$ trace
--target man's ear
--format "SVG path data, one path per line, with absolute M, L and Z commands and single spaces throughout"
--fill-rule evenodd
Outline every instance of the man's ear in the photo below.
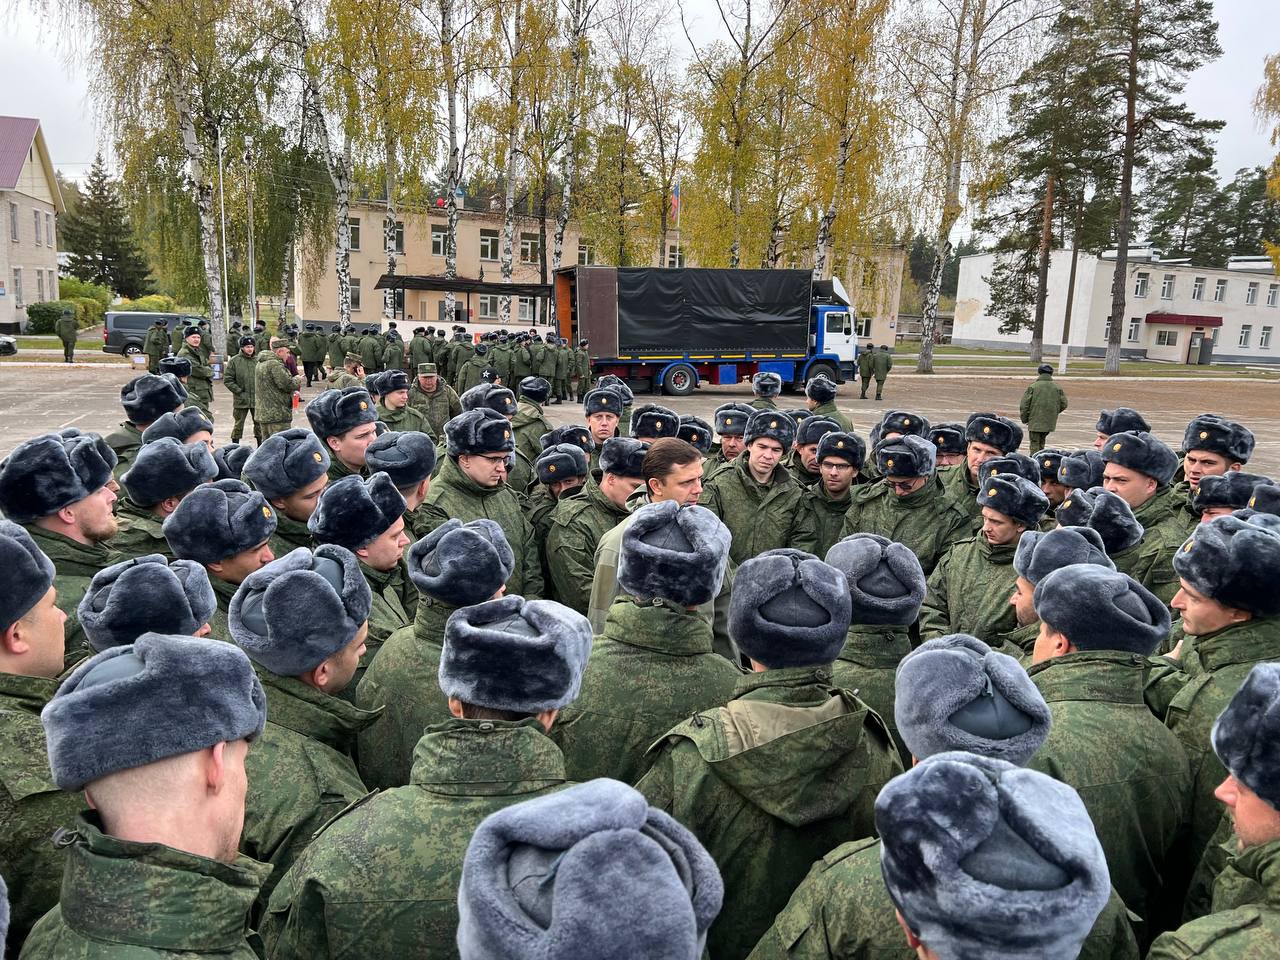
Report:
M 204 767 L 204 774 L 206 782 L 206 789 L 208 793 L 215 794 L 221 790 L 226 781 L 226 742 L 218 742 L 203 752 L 206 756 Z
M 451 696 L 448 700 L 448 708 L 452 716 L 459 719 L 463 718 L 463 713 L 462 704 L 460 700 Z
M 30 652 L 30 647 L 22 633 L 21 620 L 13 623 L 0 634 L 0 649 L 9 654 L 20 655 Z
M 895 909 L 895 916 L 906 937 L 909 948 L 913 950 L 917 950 L 921 946 L 921 942 L 908 925 L 899 911 Z

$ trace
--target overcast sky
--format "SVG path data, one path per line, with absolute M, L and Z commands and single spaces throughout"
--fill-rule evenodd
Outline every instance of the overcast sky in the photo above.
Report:
M 56 166 L 75 179 L 84 175 L 103 141 L 101 128 L 87 94 L 87 72 L 78 62 L 67 63 L 58 48 L 57 37 L 43 27 L 24 5 L 18 14 L 0 19 L 0 114 L 39 117 Z M 1215 0 L 1224 56 L 1191 77 L 1185 94 L 1188 104 L 1198 115 L 1227 121 L 1218 138 L 1218 174 L 1227 179 L 1240 167 L 1268 163 L 1275 152 L 1253 117 L 1251 103 L 1262 76 L 1263 56 L 1280 52 L 1280 35 L 1274 30 L 1276 0 Z M 712 0 L 684 0 L 697 40 L 713 36 L 717 26 Z M 673 43 L 680 49 L 687 44 L 677 30 Z

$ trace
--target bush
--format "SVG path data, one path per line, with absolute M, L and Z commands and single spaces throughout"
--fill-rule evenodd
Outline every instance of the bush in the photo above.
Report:
M 90 298 L 100 305 L 99 318 L 109 308 L 113 298 L 111 290 L 105 286 L 83 281 L 71 276 L 58 278 L 58 287 L 61 298 L 66 299 Z
M 77 316 L 78 326 L 82 329 L 104 323 L 105 310 L 99 299 L 91 297 L 74 296 L 66 299 L 78 306 Z
M 125 300 L 117 308 L 122 311 L 165 312 L 176 312 L 176 301 L 171 297 L 157 294 L 153 294 L 133 300 Z
M 78 326 L 83 326 L 82 321 L 85 315 L 85 309 L 83 305 L 71 300 L 55 300 L 31 304 L 26 307 L 29 324 L 27 332 L 33 334 L 51 334 L 55 332 L 55 324 L 60 319 L 63 309 L 70 308 L 75 312 Z

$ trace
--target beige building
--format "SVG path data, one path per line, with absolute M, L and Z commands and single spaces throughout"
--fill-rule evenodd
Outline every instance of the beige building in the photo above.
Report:
M 0 215 L 4 235 L 0 240 L 0 332 L 17 332 L 26 320 L 27 304 L 58 298 L 56 216 L 65 210 L 45 140 L 38 119 L 0 116 Z

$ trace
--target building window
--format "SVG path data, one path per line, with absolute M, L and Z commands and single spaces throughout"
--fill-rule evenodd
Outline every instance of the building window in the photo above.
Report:
M 499 261 L 499 235 L 498 230 L 480 229 L 480 259 L 486 261 Z
M 1128 342 L 1139 342 L 1141 323 L 1141 318 L 1131 318 L 1128 326 L 1127 337 Z
M 23 287 L 22 283 L 23 277 L 22 267 L 13 267 L 13 288 L 14 304 L 15 308 L 21 308 L 25 306 L 23 295 Z
M 1259 349 L 1270 349 L 1271 345 L 1273 327 L 1269 326 L 1263 326 L 1260 332 L 1259 345 Z
M 684 266 L 685 260 L 683 252 L 679 244 L 669 244 L 667 250 L 667 268 L 680 268 Z
M 55 246 L 55 235 L 54 230 L 53 217 L 51 213 L 45 212 L 45 232 L 47 245 L 51 247 Z
M 1178 342 L 1178 331 L 1168 330 L 1157 331 L 1156 346 L 1165 346 L 1169 347 L 1176 346 Z
M 1138 298 L 1145 298 L 1147 295 L 1150 276 L 1147 272 L 1139 272 L 1136 276 L 1134 290 L 1134 296 Z
M 1238 346 L 1247 349 L 1250 345 L 1252 329 L 1252 324 L 1242 324 L 1238 340 Z
M 1227 279 L 1218 279 L 1216 282 L 1213 300 L 1215 302 L 1225 302 L 1226 297 L 1227 283 Z
M 1250 282 L 1247 287 L 1245 305 L 1256 305 L 1260 282 Z
M 871 334 L 872 320 L 872 316 L 868 314 L 860 316 L 855 315 L 855 335 L 859 338 L 870 338 Z
M 525 264 L 534 264 L 538 262 L 541 244 L 541 237 L 535 233 L 520 233 L 520 261 Z
M 1219 341 L 1219 336 L 1220 328 L 1215 327 L 1211 329 L 1211 338 L 1215 348 Z
M 585 242 L 580 241 L 578 245 L 578 259 L 577 261 L 579 265 L 591 265 L 595 263 L 595 252 L 593 246 Z
M 525 297 L 520 297 L 518 300 L 518 318 L 522 323 L 536 324 L 537 320 L 537 307 L 535 298 Z
M 37 210 L 33 210 L 34 230 L 34 235 L 35 245 L 39 246 L 42 245 L 41 216 L 41 211 Z
M 394 250 L 396 254 L 404 255 L 404 225 L 403 221 L 396 221 L 394 229 Z
M 39 269 L 36 270 L 37 292 L 36 302 L 42 302 L 46 299 L 45 294 L 44 272 Z
M 1172 300 L 1174 293 L 1176 276 L 1169 274 L 1163 276 L 1161 292 L 1161 298 L 1165 300 Z
M 479 320 L 497 320 L 499 315 L 499 303 L 500 297 L 497 295 L 481 295 L 479 298 Z
M 349 282 L 350 286 L 350 309 L 358 312 L 361 308 L 361 280 L 352 277 Z
M 360 240 L 361 222 L 358 217 L 348 217 L 349 235 L 349 245 L 351 251 L 360 251 Z
M 1192 299 L 1199 301 L 1204 299 L 1205 282 L 1205 277 L 1195 277 L 1193 284 Z
M 1270 284 L 1268 289 L 1267 306 L 1273 308 L 1280 305 L 1280 284 Z
M 441 257 L 445 256 L 446 251 L 447 231 L 447 226 L 433 224 L 430 229 L 431 233 L 431 255 Z
M 18 207 L 16 203 L 10 202 L 9 204 L 11 240 L 15 242 L 19 240 L 18 215 Z
M 1103 339 L 1105 343 L 1109 343 L 1111 338 L 1112 322 L 1109 318 L 1105 323 L 1104 330 Z

